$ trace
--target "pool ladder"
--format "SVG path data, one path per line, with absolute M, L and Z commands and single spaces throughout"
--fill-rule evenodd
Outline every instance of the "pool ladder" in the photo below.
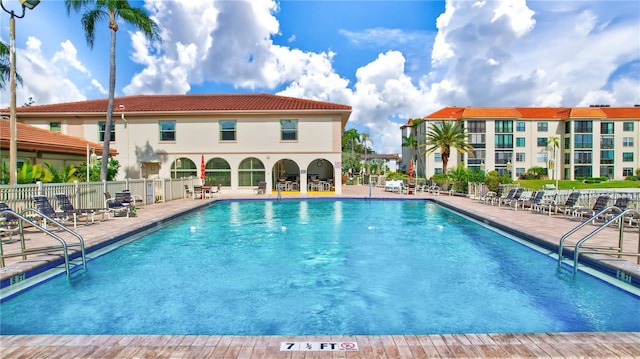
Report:
M 640 216 L 640 212 L 638 209 L 630 208 L 623 210 L 615 206 L 608 206 L 584 221 L 561 237 L 558 249 L 558 268 L 561 268 L 564 257 L 563 250 L 563 244 L 566 239 L 591 222 L 595 222 L 596 219 L 613 211 L 611 218 L 607 220 L 605 215 L 605 222 L 578 241 L 574 246 L 573 255 L 574 264 L 573 269 L 574 274 L 577 273 L 579 256 L 581 254 L 598 254 L 617 255 L 619 259 L 623 256 L 637 256 L 637 263 L 640 264 L 640 224 L 638 227 L 638 248 L 636 252 L 623 252 L 624 230 L 624 218 L 630 215 Z M 616 221 L 618 221 L 619 236 L 617 247 L 599 246 L 583 246 L 583 243 Z
M 70 274 L 69 255 L 69 248 L 79 247 L 82 267 L 86 269 L 86 262 L 84 240 L 81 235 L 34 208 L 28 208 L 20 214 L 10 209 L 6 209 L 0 210 L 0 217 L 9 216 L 15 217 L 18 221 L 18 229 L 21 246 L 19 252 L 5 254 L 0 241 L 0 266 L 5 267 L 4 258 L 17 257 L 21 256 L 23 260 L 27 260 L 27 255 L 43 253 L 49 253 L 63 251 L 65 272 L 68 278 Z M 40 231 L 60 242 L 59 245 L 29 248 L 26 248 L 24 233 L 24 221 Z M 45 227 L 47 222 L 52 223 L 62 230 L 70 234 L 78 239 L 78 243 L 68 243 L 65 239 Z M 33 213 L 43 219 L 43 226 L 42 226 L 27 216 L 26 213 Z

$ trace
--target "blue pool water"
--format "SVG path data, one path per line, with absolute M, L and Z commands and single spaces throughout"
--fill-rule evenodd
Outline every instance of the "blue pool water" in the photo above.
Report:
M 575 277 L 570 271 L 558 270 L 553 259 L 428 202 L 416 201 L 252 201 L 219 203 L 89 262 L 85 272 L 74 274 L 71 279 L 59 276 L 0 304 L 1 334 L 191 334 L 214 335 L 348 335 L 594 331 L 640 331 L 640 298 L 583 273 Z

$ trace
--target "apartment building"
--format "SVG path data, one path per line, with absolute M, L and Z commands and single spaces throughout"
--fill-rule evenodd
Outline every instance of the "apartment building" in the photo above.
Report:
M 117 179 L 201 177 L 207 184 L 238 192 L 249 192 L 254 190 L 260 182 L 267 182 L 267 188 L 276 188 L 276 183 L 283 181 L 297 184 L 294 188 L 305 194 L 311 182 L 320 180 L 333 185 L 328 189 L 341 193 L 341 136 L 351 113 L 351 106 L 265 94 L 208 94 L 204 95 L 141 95 L 115 98 L 110 147 L 117 149 L 116 158 L 121 166 Z M 30 125 L 99 143 L 103 142 L 105 134 L 107 99 L 25 107 L 17 108 L 18 120 Z
M 496 170 L 502 174 L 507 174 L 516 179 L 532 167 L 546 167 L 549 179 L 570 179 L 604 176 L 614 179 L 621 179 L 634 174 L 636 169 L 640 168 L 640 106 L 628 107 L 611 107 L 604 105 L 576 108 L 555 108 L 514 107 L 506 108 L 476 107 L 446 107 L 415 121 L 411 120 L 401 126 L 402 138 L 413 137 L 419 146 L 403 147 L 403 168 L 408 169 L 410 159 L 414 161 L 417 175 L 429 177 L 442 172 L 442 160 L 438 152 L 427 155 L 423 153 L 426 134 L 432 126 L 444 121 L 462 121 L 470 143 L 474 149 L 474 157 L 460 154 L 453 149 L 448 165 L 448 170 L 462 164 L 468 168 L 489 171 Z

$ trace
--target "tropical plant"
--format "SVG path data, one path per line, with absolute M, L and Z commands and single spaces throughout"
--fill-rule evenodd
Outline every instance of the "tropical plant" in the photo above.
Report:
M 428 148 L 420 154 L 421 158 L 425 154 L 429 154 L 439 149 L 443 162 L 442 172 L 447 174 L 447 167 L 451 152 L 452 147 L 461 153 L 465 153 L 474 158 L 474 148 L 467 142 L 466 134 L 461 122 L 457 121 L 442 121 L 439 123 L 433 123 L 427 133 L 425 144 L 419 146 Z
M 91 165 L 89 168 L 89 179 L 86 178 L 87 168 L 86 163 L 83 163 L 77 168 L 76 175 L 79 181 L 91 182 L 100 181 L 101 179 L 101 159 L 98 159 L 95 165 Z M 119 170 L 120 166 L 119 161 L 110 157 L 108 165 L 107 177 L 106 181 L 111 181 L 115 179 Z
M 553 163 L 553 167 L 550 168 L 552 173 L 552 178 L 556 179 L 557 173 L 556 175 L 557 163 L 557 157 L 556 159 L 557 150 L 560 146 L 559 141 L 559 137 L 555 136 L 553 136 L 548 138 L 548 146 L 552 147 L 552 152 L 553 160 L 549 162 Z
M 10 77 L 10 46 L 0 40 L 0 89 L 6 88 L 6 84 Z M 22 85 L 22 79 L 20 75 L 16 73 L 16 81 Z
M 79 12 L 86 7 L 86 11 L 82 16 L 81 21 L 87 42 L 90 48 L 94 46 L 96 24 L 100 20 L 107 19 L 111 35 L 110 40 L 109 96 L 108 94 L 107 116 L 105 127 L 102 159 L 100 176 L 101 180 L 108 180 L 109 151 L 111 138 L 113 107 L 115 92 L 116 70 L 116 34 L 119 28 L 118 19 L 141 31 L 150 40 L 160 40 L 159 27 L 144 11 L 138 8 L 131 7 L 128 0 L 64 0 L 68 15 L 72 10 Z
M 44 164 L 52 177 L 50 182 L 57 183 L 64 183 L 77 181 L 79 179 L 76 175 L 77 171 L 76 167 L 72 165 L 64 166 L 58 171 L 49 163 L 45 162 Z
M 360 142 L 361 136 L 356 129 L 352 128 L 343 132 L 342 139 L 342 152 L 350 151 L 352 154 L 356 152 L 356 145 Z
M 37 164 L 33 165 L 29 162 L 24 162 L 17 174 L 17 184 L 25 184 L 34 183 L 39 181 L 44 182 L 52 182 L 53 177 L 49 171 L 43 165 Z
M 367 161 L 367 142 L 370 142 L 373 146 L 373 140 L 371 140 L 370 135 L 367 133 L 362 133 L 360 139 L 361 137 L 361 142 L 363 146 L 364 157 L 365 165 L 367 173 L 368 174 L 370 170 L 369 168 L 369 164 Z

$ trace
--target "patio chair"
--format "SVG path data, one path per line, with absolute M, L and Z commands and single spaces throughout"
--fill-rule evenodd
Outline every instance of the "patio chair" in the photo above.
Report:
M 68 214 L 74 217 L 74 228 L 76 225 L 78 215 L 79 216 L 84 216 L 86 219 L 88 224 L 89 217 L 91 217 L 92 224 L 94 221 L 95 214 L 101 213 L 104 221 L 104 214 L 109 212 L 104 208 L 90 208 L 76 209 L 71 202 L 67 195 L 63 193 L 59 193 L 54 195 L 57 201 L 58 209 L 60 211 Z
M 593 207 L 589 208 L 580 207 L 576 208 L 573 212 L 573 216 L 581 219 L 586 216 L 590 219 L 595 215 L 604 209 L 607 205 L 610 199 L 610 195 L 601 195 L 597 197 Z M 593 218 L 594 223 L 597 218 Z
M 193 197 L 193 192 L 190 188 L 189 185 L 185 184 L 184 186 L 185 192 L 185 197 Z
M 104 192 L 105 200 L 105 206 L 107 210 L 113 217 L 120 216 L 124 216 L 129 217 L 131 210 L 129 203 L 123 203 L 115 198 L 111 197 L 110 192 Z
M 523 210 L 525 206 L 525 205 L 531 201 L 535 194 L 534 191 L 523 191 L 520 196 L 519 198 L 515 199 L 512 200 L 510 204 L 514 204 L 513 205 L 514 210 L 517 210 L 518 207 L 522 207 Z
M 498 207 L 502 204 L 509 204 L 515 199 L 519 198 L 523 192 L 523 188 L 512 188 L 505 197 L 498 200 Z
M 255 189 L 257 194 L 265 194 L 266 192 L 266 187 L 267 183 L 265 182 L 259 182 L 258 187 Z
M 562 213 L 566 216 L 570 214 L 573 215 L 573 213 L 576 209 L 578 204 L 578 200 L 580 196 L 580 192 L 576 191 L 571 192 L 563 204 L 558 204 L 554 201 L 544 205 L 544 208 L 548 209 L 550 216 L 553 209 L 555 213 Z
M 32 197 L 32 199 L 35 205 L 37 210 L 45 216 L 42 220 L 43 224 L 42 225 L 45 229 L 47 226 L 47 219 L 49 219 L 57 222 L 58 224 L 63 225 L 67 222 L 73 223 L 75 229 L 77 225 L 77 215 L 74 215 L 72 212 L 56 211 L 49 201 L 48 197 L 41 195 L 37 195 Z
M 12 240 L 12 235 L 20 230 L 19 223 L 18 224 L 19 219 L 9 212 L 12 209 L 4 202 L 0 202 L 0 235 L 9 234 L 9 240 Z

